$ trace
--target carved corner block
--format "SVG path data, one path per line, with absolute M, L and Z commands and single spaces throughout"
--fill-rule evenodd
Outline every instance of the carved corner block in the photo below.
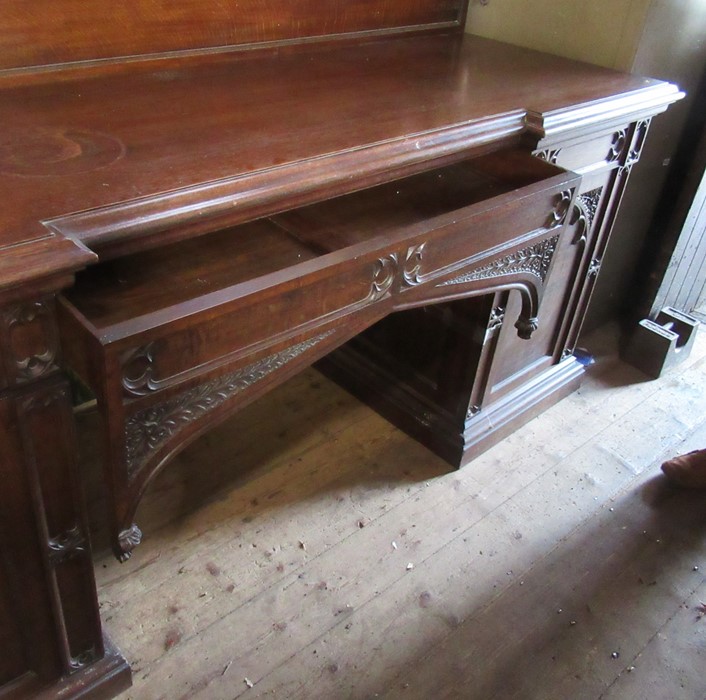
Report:
M 6 308 L 0 312 L 0 357 L 2 368 L 0 379 L 0 388 L 22 385 L 48 375 L 57 368 L 59 349 L 59 337 L 54 312 L 54 300 L 49 298 L 37 301 L 20 303 Z

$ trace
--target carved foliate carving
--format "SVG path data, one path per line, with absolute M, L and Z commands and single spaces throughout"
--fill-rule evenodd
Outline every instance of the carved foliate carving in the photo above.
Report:
M 3 333 L 6 339 L 4 343 L 6 355 L 5 362 L 8 378 L 11 383 L 23 383 L 39 378 L 55 369 L 59 345 L 58 337 L 53 312 L 53 304 L 49 299 L 35 302 L 20 304 L 7 309 L 2 315 Z
M 539 323 L 539 319 L 535 317 L 526 318 L 520 317 L 514 325 L 518 332 L 518 337 L 525 340 L 529 340 L 534 332 L 538 329 Z
M 572 225 L 576 225 L 576 233 L 572 244 L 586 243 L 590 232 L 592 228 L 601 198 L 603 187 L 599 187 L 581 194 L 576 198 L 574 208 L 574 214 L 571 221 Z
M 627 165 L 631 165 L 638 161 L 644 144 L 650 124 L 650 119 L 639 121 L 636 125 L 626 163 Z
M 240 369 L 187 390 L 155 406 L 138 411 L 127 419 L 125 427 L 126 464 L 129 477 L 133 478 L 147 457 L 184 428 L 291 361 L 333 334 L 331 330 L 279 352 L 270 355 Z
M 145 395 L 157 389 L 157 385 L 153 382 L 154 374 L 154 355 L 155 343 L 153 342 L 131 351 L 123 361 L 123 373 L 122 384 L 124 389 L 127 394 L 137 396 Z
M 374 265 L 372 285 L 368 298 L 369 301 L 374 302 L 384 297 L 390 290 L 395 279 L 398 269 L 398 256 L 393 253 L 377 260 Z
M 100 658 L 98 650 L 93 646 L 71 657 L 69 662 L 70 668 L 70 672 L 72 673 L 92 664 Z
M 546 149 L 536 153 L 535 156 L 550 163 L 556 165 L 561 153 L 561 149 Z
M 130 527 L 122 531 L 118 535 L 118 544 L 120 551 L 118 557 L 121 562 L 124 562 L 129 559 L 135 547 L 139 545 L 143 536 L 142 532 L 138 526 L 133 523 Z
M 407 251 L 405 263 L 403 271 L 403 283 L 407 286 L 416 286 L 422 282 L 421 275 L 421 270 L 424 251 L 426 243 L 422 243 L 415 246 L 410 246 Z
M 88 545 L 85 535 L 78 526 L 77 526 L 53 538 L 49 539 L 48 544 L 50 562 L 55 566 L 71 559 L 79 554 L 86 553 Z
M 587 273 L 588 277 L 597 277 L 600 271 L 601 265 L 601 260 L 598 258 L 593 258 L 589 266 Z
M 504 323 L 505 313 L 504 307 L 499 307 L 499 306 L 492 309 L 487 327 L 486 337 L 492 337 L 498 332 Z
M 536 277 L 543 283 L 546 277 L 559 240 L 559 234 L 550 238 L 544 239 L 525 248 L 494 260 L 482 266 L 463 273 L 438 285 L 443 286 L 466 283 L 479 280 L 491 279 L 502 276 L 520 273 L 530 274 Z
M 476 404 L 472 404 L 468 409 L 466 415 L 466 419 L 469 419 L 479 414 L 481 410 L 481 406 Z
M 566 190 L 556 195 L 553 211 L 550 214 L 545 228 L 554 228 L 563 224 L 568 213 L 573 198 L 574 190 Z

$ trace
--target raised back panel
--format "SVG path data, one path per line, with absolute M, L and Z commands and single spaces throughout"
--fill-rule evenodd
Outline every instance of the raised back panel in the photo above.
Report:
M 218 48 L 264 42 L 278 42 L 364 32 L 394 32 L 420 28 L 461 26 L 468 0 L 121 0 L 117 2 L 98 0 L 2 0 L 0 10 L 0 69 L 57 64 L 70 62 Z

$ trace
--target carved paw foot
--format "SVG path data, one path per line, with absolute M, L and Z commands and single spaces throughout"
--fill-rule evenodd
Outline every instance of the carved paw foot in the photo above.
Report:
M 522 339 L 530 339 L 533 332 L 537 330 L 538 326 L 538 318 L 536 317 L 526 318 L 520 317 L 514 325 L 518 332 L 518 336 Z
M 142 533 L 138 526 L 133 523 L 130 527 L 122 531 L 118 534 L 116 556 L 121 563 L 127 561 L 130 557 L 134 548 L 141 543 Z

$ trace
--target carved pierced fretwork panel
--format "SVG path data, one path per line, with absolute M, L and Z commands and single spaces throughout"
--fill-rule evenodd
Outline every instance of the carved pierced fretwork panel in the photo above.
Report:
M 240 369 L 196 386 L 154 406 L 138 411 L 127 419 L 125 428 L 126 464 L 129 478 L 133 478 L 146 459 L 154 452 L 185 428 L 317 345 L 335 331 L 328 331 L 315 337 L 292 346 L 282 351 L 274 353 Z
M 522 273 L 529 274 L 537 278 L 540 282 L 544 283 L 560 237 L 558 234 L 504 256 L 495 259 L 479 267 L 464 272 L 437 285 L 442 286 L 467 283 L 474 281 L 491 279 L 507 275 Z
M 42 300 L 34 302 L 19 304 L 5 310 L 0 317 L 1 328 L 0 333 L 0 350 L 3 354 L 4 369 L 8 384 L 21 384 L 41 377 L 56 369 L 59 345 L 52 300 Z

